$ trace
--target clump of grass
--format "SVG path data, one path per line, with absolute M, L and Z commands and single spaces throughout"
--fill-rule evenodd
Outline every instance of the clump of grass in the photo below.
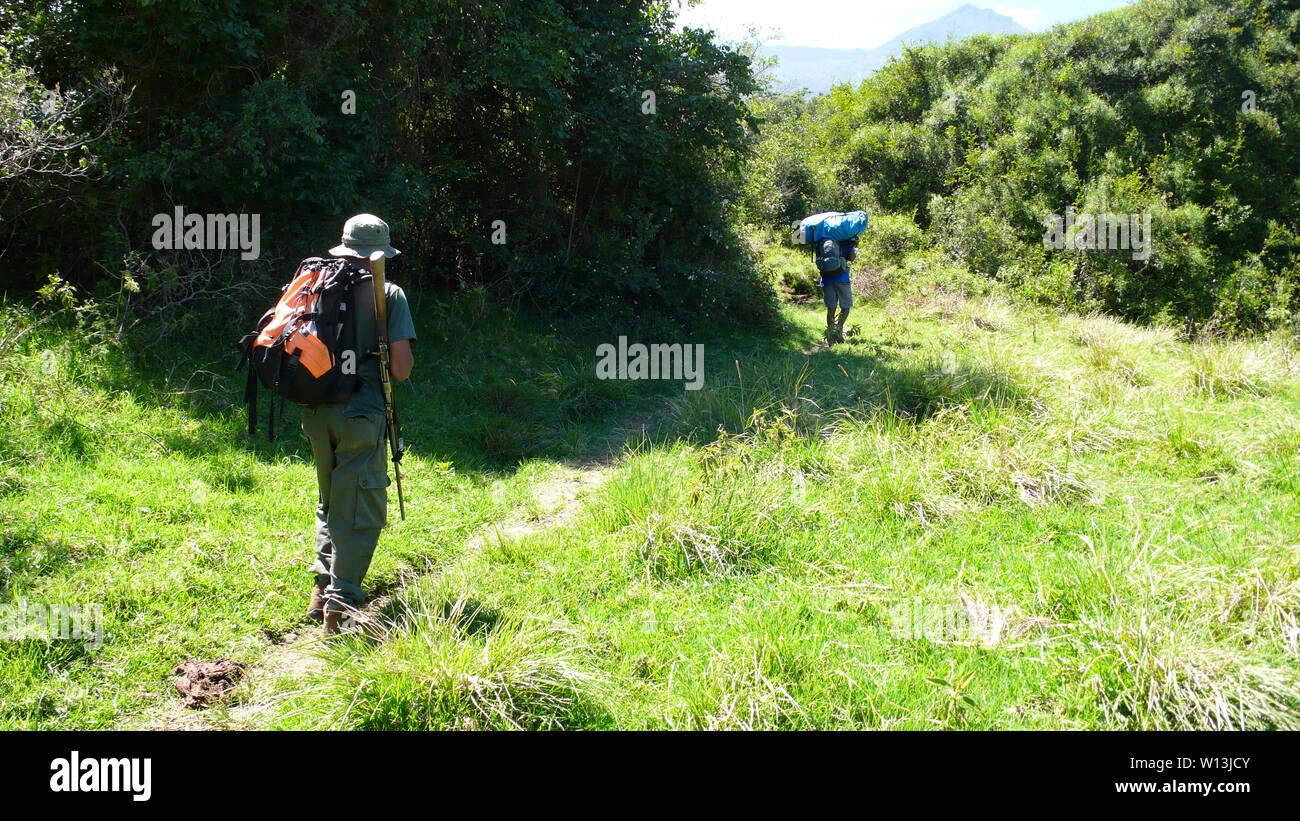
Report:
M 687 683 L 678 689 L 679 700 L 668 708 L 665 720 L 668 728 L 682 730 L 747 730 L 812 729 L 818 725 L 796 695 L 797 685 L 807 676 L 815 673 L 809 660 L 783 647 L 781 639 L 759 634 L 741 638 L 735 648 L 713 648 L 699 668 L 682 674 Z
M 1216 621 L 1221 626 L 1237 625 L 1250 634 L 1259 635 L 1294 656 L 1299 651 L 1300 635 L 1300 580 L 1297 576 L 1297 565 L 1291 562 L 1285 572 L 1255 570 L 1249 578 L 1230 587 L 1221 594 L 1220 607 Z
M 777 288 L 796 295 L 813 296 L 817 291 L 815 270 L 808 255 L 800 250 L 779 245 L 768 245 L 763 249 L 759 262 L 759 269 L 765 278 Z
M 1098 688 L 1103 715 L 1117 727 L 1141 730 L 1300 730 L 1300 681 L 1293 669 L 1252 663 L 1250 657 L 1219 648 L 1182 646 L 1170 635 L 1163 642 L 1148 635 L 1129 633 L 1115 637 L 1111 673 L 1093 679 Z
M 1000 606 L 995 602 L 976 594 L 962 592 L 957 599 L 971 629 L 972 637 L 987 648 L 997 647 L 1009 641 L 1015 642 L 1036 633 L 1041 634 L 1052 625 L 1051 620 L 1040 616 L 1028 615 L 1019 605 Z
M 507 415 L 524 415 L 532 413 L 542 399 L 540 392 L 534 385 L 521 383 L 512 379 L 502 379 L 484 386 L 478 390 L 478 401 L 492 413 Z
M 748 571 L 779 543 L 791 525 L 791 513 L 802 509 L 810 488 L 828 474 L 815 431 L 801 431 L 800 415 L 789 409 L 761 409 L 753 413 L 747 426 L 741 433 L 720 433 L 712 443 L 690 451 L 689 468 L 662 468 L 653 457 L 635 458 L 629 468 L 626 481 L 613 482 L 598 518 L 620 528 L 633 525 L 629 550 L 649 578 L 680 579 L 694 574 L 721 575 Z
M 967 362 L 954 363 L 942 356 L 923 362 L 920 367 L 900 370 L 880 377 L 880 384 L 876 391 L 887 410 L 902 417 L 923 422 L 941 410 L 962 406 L 994 407 L 998 408 L 1031 407 L 1038 403 L 1032 391 L 1012 373 L 994 365 L 984 365 Z
M 1062 419 L 1050 433 L 1051 440 L 1065 447 L 1067 458 L 1097 453 L 1107 453 L 1133 444 L 1137 438 L 1132 429 L 1134 423 L 1124 415 L 1101 414 L 1093 412 Z
M 538 425 L 530 419 L 504 415 L 479 418 L 474 426 L 472 440 L 489 460 L 496 463 L 516 462 L 521 460 L 538 449 L 542 439 L 542 431 Z
M 979 508 L 1010 500 L 1016 500 L 1034 506 L 1093 502 L 1094 489 L 1069 469 L 1015 449 L 1008 450 L 965 431 L 953 440 L 946 450 L 935 451 L 930 458 L 939 463 L 942 482 L 952 493 Z
M 964 289 L 954 291 L 940 285 L 932 288 L 929 293 L 923 300 L 923 315 L 931 319 L 950 321 L 961 316 L 968 306 L 968 298 Z
M 1016 488 L 1020 499 L 1026 503 L 1035 506 L 1054 504 L 1063 504 L 1088 499 L 1093 490 L 1069 471 L 1046 465 L 1043 469 L 1030 473 L 1016 471 L 1011 474 L 1011 481 Z
M 1156 452 L 1164 456 L 1166 460 L 1156 468 L 1165 475 L 1182 474 L 1216 481 L 1221 477 L 1237 471 L 1237 462 L 1221 445 L 1204 437 L 1182 420 L 1178 420 L 1156 439 Z
M 1100 323 L 1083 323 L 1071 338 L 1072 342 L 1084 348 L 1084 360 L 1089 367 L 1099 373 L 1115 374 L 1131 385 L 1140 385 L 1146 382 L 1139 370 L 1134 358 L 1122 343 Z
M 12 494 L 22 494 L 26 489 L 26 484 L 21 475 L 14 471 L 5 471 L 0 473 L 0 498 Z
M 1096 570 L 1106 585 L 1074 627 L 1089 687 L 1094 691 L 1103 721 L 1112 728 L 1148 730 L 1252 730 L 1300 728 L 1300 676 L 1294 664 L 1295 614 L 1300 611 L 1300 592 L 1293 549 L 1269 553 L 1250 547 L 1241 566 L 1226 564 L 1191 561 L 1159 564 L 1118 544 L 1084 536 Z M 1159 531 L 1135 530 L 1130 543 L 1150 543 Z M 1124 599 L 1130 603 L 1125 609 L 1115 607 Z
M 636 526 L 658 512 L 677 509 L 685 505 L 689 488 L 698 483 L 698 477 L 686 455 L 689 450 L 681 445 L 672 449 L 653 451 L 629 459 L 623 470 L 602 485 L 591 513 L 592 520 L 601 533 L 616 533 L 629 526 Z
M 596 417 L 614 410 L 634 397 L 633 382 L 625 380 L 606 380 L 598 378 L 593 367 L 587 362 L 566 362 L 539 375 L 539 381 L 555 411 L 568 420 L 581 421 Z
M 966 301 L 960 311 L 975 329 L 991 333 L 1000 333 L 1012 331 L 1016 328 L 1017 323 L 1013 309 L 1006 302 L 990 297 L 983 297 Z
M 738 358 L 719 371 L 710 371 L 704 388 L 685 392 L 668 400 L 667 411 L 683 437 L 696 442 L 711 438 L 720 431 L 739 433 L 752 426 L 755 412 L 771 408 L 789 408 L 798 416 L 803 430 L 815 430 L 822 419 L 822 408 L 809 394 L 810 364 L 803 355 L 783 355 L 756 361 L 741 362 Z
M 722 574 L 732 572 L 744 566 L 750 550 L 745 546 L 731 544 L 707 528 L 694 527 L 683 522 L 670 522 L 657 514 L 648 518 L 638 530 L 636 554 L 649 576 L 657 578 L 681 578 L 693 573 Z
M 1192 344 L 1187 351 L 1187 382 L 1195 393 L 1218 399 L 1246 394 L 1259 396 L 1268 395 L 1281 375 L 1281 367 L 1273 351 L 1263 344 L 1238 341 L 1223 342 L 1209 341 Z
M 1095 310 L 1082 317 L 1066 317 L 1062 324 L 1070 332 L 1071 341 L 1082 346 L 1088 337 L 1100 337 L 1108 340 L 1113 344 L 1130 350 L 1137 354 L 1145 354 L 1174 348 L 1177 343 L 1177 333 L 1171 328 L 1152 325 L 1137 325 Z
M 420 585 L 402 598 L 402 623 L 388 633 L 385 643 L 370 647 L 363 638 L 342 640 L 326 651 L 332 669 L 315 686 L 305 689 L 283 719 L 288 723 L 303 715 L 320 727 L 333 729 L 474 730 L 545 730 L 601 726 L 606 714 L 600 703 L 604 682 L 593 673 L 574 632 L 558 622 L 534 617 L 501 616 L 481 620 L 465 594 L 451 601 Z M 327 709 L 314 712 L 323 703 Z
M 13 580 L 24 581 L 57 568 L 75 565 L 80 558 L 80 551 L 75 543 L 62 539 L 51 539 L 43 535 L 33 522 L 19 519 L 0 512 L 0 593 L 10 592 Z

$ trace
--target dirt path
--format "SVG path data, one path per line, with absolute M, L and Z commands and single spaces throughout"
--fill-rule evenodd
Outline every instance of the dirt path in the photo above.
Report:
M 324 670 L 325 663 L 320 653 L 322 639 L 318 625 L 304 621 L 296 630 L 274 638 L 261 658 L 248 666 L 231 705 L 217 705 L 197 710 L 184 707 L 178 693 L 166 700 L 162 710 L 133 723 L 131 729 L 193 730 L 230 729 L 254 729 L 262 725 L 280 701 L 301 690 L 310 675 Z M 470 555 L 489 545 L 517 541 L 545 530 L 563 526 L 582 508 L 583 499 L 607 479 L 607 468 L 601 463 L 592 462 L 564 468 L 564 474 L 534 489 L 536 515 L 518 512 L 481 530 L 465 541 L 460 556 Z M 384 594 L 367 603 L 362 616 L 381 632 L 387 629 L 382 615 L 406 584 L 432 571 L 408 571 L 397 578 Z

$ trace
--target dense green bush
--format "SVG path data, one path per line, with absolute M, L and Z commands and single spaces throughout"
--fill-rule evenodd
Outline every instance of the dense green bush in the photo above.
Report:
M 907 256 L 925 247 L 925 237 L 923 232 L 909 216 L 887 213 L 871 215 L 870 222 L 870 229 L 862 238 L 859 245 L 859 254 L 864 256 L 866 260 L 879 264 L 887 264 L 900 265 Z
M 132 250 L 152 256 L 150 218 L 182 204 L 189 213 L 260 213 L 263 255 L 284 265 L 335 244 L 344 218 L 366 210 L 388 218 L 404 255 L 393 273 L 405 282 L 453 288 L 487 286 L 500 301 L 636 322 L 649 313 L 688 321 L 753 320 L 768 310 L 764 293 L 738 253 L 727 216 L 752 120 L 743 99 L 755 86 L 748 56 L 714 42 L 707 32 L 675 29 L 671 2 L 599 0 L 459 3 L 452 0 L 171 0 L 93 0 L 63 4 L 16 0 L 0 8 L 0 42 L 47 87 L 78 88 L 113 66 L 133 93 L 129 115 L 93 147 L 106 172 L 59 202 L 31 200 L 22 224 L 6 224 L 2 240 L 10 259 L 42 257 L 35 271 L 6 266 L 5 287 L 30 288 L 53 270 L 85 287 L 108 277 L 115 290 L 122 259 Z M 106 111 L 86 110 L 81 125 L 89 129 L 103 121 Z M 346 92 L 355 93 L 355 114 L 344 110 Z M 144 264 L 165 269 L 168 259 Z

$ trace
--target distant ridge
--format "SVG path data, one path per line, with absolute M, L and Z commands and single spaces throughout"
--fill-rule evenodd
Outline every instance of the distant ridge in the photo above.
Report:
M 763 47 L 759 52 L 764 56 L 774 56 L 780 61 L 774 72 L 783 90 L 792 91 L 804 88 L 815 93 L 825 93 L 838 82 L 857 82 L 885 64 L 890 57 L 900 54 L 904 45 L 919 42 L 943 42 L 949 38 L 961 39 L 977 34 L 1021 33 L 1028 30 L 1011 18 L 993 11 L 967 4 L 935 20 L 912 28 L 875 49 L 834 49 L 800 46 L 771 45 Z

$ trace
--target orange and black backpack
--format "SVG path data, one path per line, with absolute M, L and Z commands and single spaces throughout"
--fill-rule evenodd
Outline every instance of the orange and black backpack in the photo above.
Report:
M 255 329 L 240 341 L 241 362 L 250 365 L 244 399 L 248 405 L 249 435 L 256 433 L 258 382 L 281 400 L 281 417 L 285 399 L 302 405 L 343 404 L 360 386 L 358 371 L 363 352 L 357 350 L 356 310 L 353 295 L 356 284 L 372 279 L 370 272 L 344 259 L 314 257 L 303 260 L 275 305 L 262 316 Z M 273 395 L 269 409 L 268 438 L 274 440 L 275 411 Z

